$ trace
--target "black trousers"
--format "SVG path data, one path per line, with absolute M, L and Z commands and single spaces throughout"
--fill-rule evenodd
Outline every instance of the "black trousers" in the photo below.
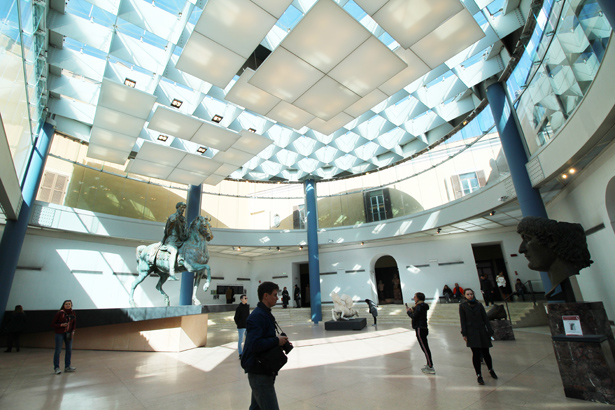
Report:
M 417 328 L 415 330 L 417 339 L 422 350 L 426 357 L 428 367 L 433 367 L 432 357 L 427 338 L 428 334 L 428 329 Z
M 473 365 L 475 369 L 477 376 L 481 376 L 481 354 L 487 366 L 488 370 L 493 370 L 492 359 L 489 352 L 489 348 L 471 348 L 473 354 L 472 359 Z

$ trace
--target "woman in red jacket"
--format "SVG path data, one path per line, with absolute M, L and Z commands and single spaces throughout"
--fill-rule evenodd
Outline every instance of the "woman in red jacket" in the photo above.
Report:
M 61 372 L 59 364 L 60 360 L 60 356 L 63 343 L 65 346 L 65 372 L 73 372 L 77 369 L 71 366 L 72 341 L 76 327 L 76 316 L 72 308 L 72 300 L 64 300 L 62 307 L 56 314 L 52 322 L 52 326 L 55 331 L 55 350 L 53 362 L 54 366 L 54 372 L 59 375 Z

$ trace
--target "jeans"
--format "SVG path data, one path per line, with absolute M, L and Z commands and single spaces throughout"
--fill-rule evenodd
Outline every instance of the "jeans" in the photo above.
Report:
M 243 350 L 242 346 L 244 341 L 246 330 L 246 328 L 238 328 L 238 354 L 242 356 Z
M 276 376 L 248 373 L 248 379 L 252 392 L 249 410 L 279 410 L 277 398 L 274 386 Z
M 61 349 L 62 351 L 62 344 L 65 343 L 65 368 L 69 368 L 71 364 L 72 344 L 72 340 L 68 341 L 65 340 L 65 333 L 55 334 L 55 349 L 53 363 L 55 368 L 59 368 Z

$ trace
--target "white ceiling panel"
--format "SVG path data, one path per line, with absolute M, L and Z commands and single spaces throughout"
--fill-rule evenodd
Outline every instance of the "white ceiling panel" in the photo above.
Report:
M 359 100 L 361 97 L 336 81 L 327 76 L 325 76 L 293 103 L 298 107 L 316 116 L 325 121 L 330 120 L 342 111 Z
M 223 163 L 235 165 L 239 168 L 255 156 L 253 155 L 230 147 L 227 151 L 223 152 L 219 152 L 214 158 L 215 160 Z
M 201 15 L 195 27 L 195 31 L 247 59 L 270 30 L 276 22 L 276 18 L 251 1 L 247 0 L 209 0 L 205 6 Z
M 177 110 L 158 105 L 147 127 L 149 129 L 157 131 L 163 134 L 166 134 L 183 139 L 188 140 L 192 138 L 203 123 L 203 121 L 182 113 Z
M 214 173 L 214 174 L 219 175 L 223 175 L 227 176 L 236 171 L 236 170 L 240 167 L 232 164 L 222 164 Z
M 137 159 L 132 159 L 126 171 L 129 173 L 133 173 L 150 177 L 162 179 L 166 179 L 174 169 L 172 166 L 163 165 L 141 160 Z
M 271 111 L 266 114 L 267 117 L 287 125 L 295 129 L 300 129 L 313 119 L 315 118 L 315 116 L 299 108 L 284 101 L 280 101 Z
M 155 102 L 157 97 L 146 92 L 117 83 L 107 79 L 103 79 L 99 99 L 98 105 L 126 113 L 138 118 L 147 119 Z
M 318 70 L 314 67 L 282 47 L 278 47 L 263 63 L 248 82 L 253 85 L 279 98 L 292 103 L 324 76 L 324 73 Z
M 209 147 L 224 151 L 231 147 L 239 138 L 239 134 L 235 132 L 208 122 L 202 122 L 201 127 L 196 132 L 191 140 L 192 142 Z
M 396 93 L 401 89 L 405 87 L 429 72 L 430 68 L 415 54 L 410 50 L 406 50 L 400 47 L 394 52 L 407 64 L 407 68 L 398 73 L 383 84 L 379 86 L 379 89 L 390 96 Z
M 372 15 L 378 11 L 382 6 L 386 4 L 389 0 L 355 0 L 355 4 L 356 2 L 367 14 Z
M 266 115 L 270 111 L 280 102 L 280 99 L 266 92 L 259 88 L 254 86 L 248 82 L 255 73 L 255 71 L 247 67 L 239 78 L 226 94 L 225 99 L 262 115 Z
M 207 175 L 214 173 L 222 164 L 218 161 L 198 155 L 191 154 L 187 154 L 179 163 L 176 167 L 185 170 L 195 171 L 196 172 Z
M 175 168 L 169 175 L 167 179 L 171 181 L 184 184 L 197 186 L 202 184 L 204 180 L 209 176 L 192 171 Z
M 329 135 L 354 119 L 354 118 L 347 114 L 343 112 L 332 119 L 328 121 L 324 121 L 320 118 L 316 118 L 309 123 L 308 126 L 313 129 L 325 135 Z
M 379 40 L 373 36 L 368 39 L 356 49 L 345 59 L 328 73 L 329 76 L 357 94 L 363 97 L 404 69 L 409 66 Z
M 93 126 L 98 127 L 130 136 L 134 136 L 137 137 L 140 133 L 146 120 L 140 118 L 104 107 L 98 106 L 95 114 Z
M 240 134 L 240 138 L 233 144 L 232 148 L 233 148 L 252 154 L 253 156 L 256 155 L 262 151 L 274 142 L 272 140 L 261 135 L 244 130 L 242 130 Z
M 225 88 L 245 62 L 245 58 L 197 32 L 193 32 L 176 64 L 176 68 L 221 88 Z
M 226 176 L 222 176 L 214 174 L 206 178 L 204 182 L 202 183 L 209 185 L 216 186 L 226 178 Z
M 90 144 L 105 146 L 124 152 L 131 152 L 137 139 L 134 137 L 96 127 L 92 127 L 90 137 Z
M 136 158 L 143 161 L 148 161 L 157 164 L 168 166 L 176 167 L 187 154 L 183 151 L 147 141 L 145 141 L 137 154 Z
M 343 111 L 355 118 L 358 117 L 379 103 L 383 101 L 388 98 L 388 96 L 377 88 L 370 93 Z
M 258 5 L 276 18 L 280 18 L 293 1 L 294 0 L 252 0 L 252 2 Z
M 327 73 L 372 35 L 367 30 L 344 10 L 331 0 L 319 0 L 282 42 L 281 46 L 326 74 Z
M 409 48 L 418 41 L 436 29 L 442 23 L 462 10 L 463 6 L 459 0 L 391 0 L 380 9 L 371 17 L 383 28 L 404 48 Z
M 435 68 L 485 36 L 483 31 L 470 13 L 464 9 L 411 47 L 411 50 L 429 66 Z
M 123 165 L 125 164 L 131 151 L 125 151 L 113 149 L 108 147 L 109 146 L 98 145 L 90 143 L 86 156 L 90 158 L 96 159 L 113 163 Z

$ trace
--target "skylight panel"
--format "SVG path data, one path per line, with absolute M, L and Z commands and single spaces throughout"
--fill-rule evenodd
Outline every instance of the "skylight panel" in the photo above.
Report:
M 112 27 L 115 23 L 116 17 L 114 14 L 102 9 L 83 0 L 72 0 L 66 3 L 66 12 L 73 15 L 78 16 L 85 19 L 108 28 Z
M 182 10 L 185 4 L 185 0 L 143 0 L 146 2 L 152 4 L 152 6 L 157 7 L 170 13 L 175 14 L 179 14 Z
M 69 37 L 64 37 L 64 45 L 66 48 L 81 52 L 98 58 L 104 60 L 107 58 L 107 53 L 79 42 Z
M 496 17 L 502 14 L 503 12 L 503 7 L 505 3 L 505 0 L 496 0 L 487 6 L 488 13 L 489 12 L 492 17 Z
M 480 11 L 473 15 L 473 17 L 483 31 L 486 31 L 487 27 L 489 27 L 489 23 L 482 11 Z
M 280 18 L 275 25 L 283 29 L 288 32 L 292 30 L 296 26 L 303 16 L 303 14 L 297 8 L 292 5 L 291 4 L 288 8 Z
M 202 15 L 203 9 L 198 7 L 194 7 L 188 22 L 190 24 L 194 27 Z
M 117 31 L 156 47 L 161 49 L 165 49 L 168 44 L 167 40 L 159 37 L 148 31 L 134 25 L 118 17 L 117 27 Z
M 342 8 L 345 10 L 353 17 L 358 21 L 360 22 L 363 18 L 367 16 L 367 13 L 353 1 L 351 0 L 346 3 L 346 5 Z

